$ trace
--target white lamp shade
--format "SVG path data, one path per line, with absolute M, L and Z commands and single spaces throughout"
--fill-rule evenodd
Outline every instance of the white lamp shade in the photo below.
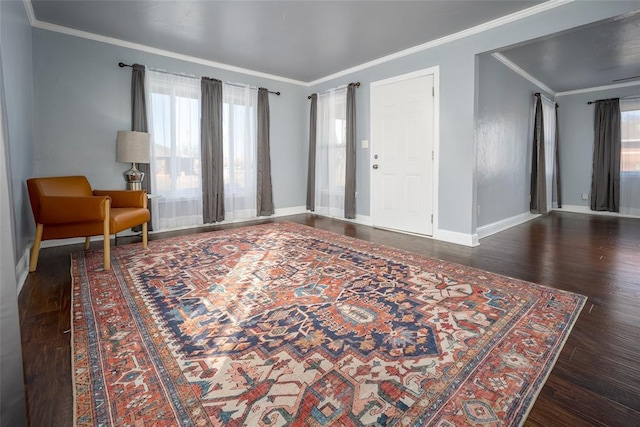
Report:
M 118 131 L 117 136 L 117 153 L 116 157 L 117 162 L 134 163 L 150 163 L 150 138 L 149 134 L 145 132 L 129 131 Z

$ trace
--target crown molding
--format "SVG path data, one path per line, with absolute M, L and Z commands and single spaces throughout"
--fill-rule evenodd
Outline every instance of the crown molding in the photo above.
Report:
M 26 14 L 28 18 L 30 25 L 33 26 L 37 20 L 36 20 L 31 0 L 23 0 L 23 4 L 25 8 Z
M 640 80 L 638 81 L 630 82 L 614 84 L 594 87 L 574 90 L 561 92 L 556 93 L 556 97 L 594 92 L 620 88 L 627 87 L 636 86 L 640 85 Z
M 310 82 L 306 86 L 312 86 L 354 73 L 378 65 L 423 51 L 457 40 L 486 31 L 493 29 L 512 22 L 520 20 L 574 1 L 575 0 L 551 0 L 540 4 L 511 14 L 444 37 L 416 46 L 382 57 L 324 77 Z
M 288 78 L 208 60 L 148 46 L 119 39 L 100 35 L 38 20 L 35 16 L 31 0 L 22 0 L 31 26 L 37 28 L 123 47 L 189 62 L 221 69 L 306 87 L 310 87 L 318 84 L 381 64 L 426 50 L 457 40 L 499 27 L 508 23 L 520 20 L 574 1 L 576 0 L 551 0 L 540 4 L 487 22 L 465 30 L 367 62 L 351 68 L 308 82 Z
M 549 87 L 531 75 L 500 53 L 496 52 L 490 55 L 518 74 L 535 85 L 539 88 L 545 91 L 553 96 L 557 96 L 557 93 Z

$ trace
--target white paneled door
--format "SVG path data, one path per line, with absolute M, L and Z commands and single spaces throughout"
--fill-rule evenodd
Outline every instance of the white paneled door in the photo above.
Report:
M 372 218 L 374 226 L 430 236 L 433 234 L 433 226 L 434 116 L 434 74 L 412 75 L 371 83 L 371 160 Z

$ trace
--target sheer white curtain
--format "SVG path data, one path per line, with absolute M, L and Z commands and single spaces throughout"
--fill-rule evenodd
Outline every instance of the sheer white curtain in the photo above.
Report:
M 629 98 L 620 100 L 621 120 L 621 160 L 620 183 L 620 213 L 630 215 L 640 216 L 640 98 Z
M 557 208 L 557 200 L 555 168 L 556 140 L 556 125 L 555 102 L 541 95 L 543 110 L 544 138 L 545 142 L 545 175 L 547 202 L 548 209 Z
M 257 136 L 257 91 L 246 86 L 223 84 L 223 157 L 225 208 L 225 220 L 232 220 L 253 218 L 257 216 L 257 198 L 256 191 L 257 185 L 256 168 Z
M 321 215 L 344 218 L 346 150 L 346 98 L 347 88 L 333 90 L 318 96 L 317 107 L 316 161 L 315 200 L 315 212 Z
M 147 70 L 146 77 L 149 111 L 149 130 L 151 137 L 151 176 L 153 192 L 160 197 L 157 201 L 157 211 L 154 204 L 154 230 L 163 230 L 203 224 L 202 207 L 202 191 L 200 161 L 200 80 L 153 70 Z

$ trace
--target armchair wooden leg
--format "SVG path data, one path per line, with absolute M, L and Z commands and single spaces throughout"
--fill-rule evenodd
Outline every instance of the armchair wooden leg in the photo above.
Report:
M 104 269 L 109 271 L 110 267 L 110 220 L 109 216 L 110 210 L 110 202 L 107 198 L 106 203 L 105 212 L 105 217 L 103 226 L 104 242 L 103 251 L 104 249 Z
M 37 224 L 37 226 L 34 241 L 32 248 L 30 257 L 30 261 L 29 272 L 34 272 L 36 271 L 39 254 L 40 247 L 43 231 L 43 224 Z
M 91 241 L 90 236 L 88 236 L 85 238 L 85 242 L 84 249 L 85 251 L 89 249 L 90 247 L 90 243 Z
M 148 246 L 148 224 L 146 221 L 142 226 L 142 238 L 143 248 L 145 248 L 145 250 Z

